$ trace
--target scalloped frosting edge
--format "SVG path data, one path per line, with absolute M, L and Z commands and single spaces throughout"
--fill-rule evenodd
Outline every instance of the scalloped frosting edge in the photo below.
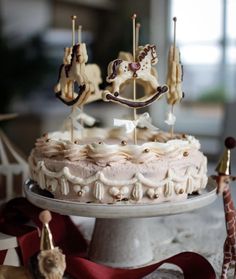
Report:
M 203 159 L 198 170 L 196 172 L 196 168 L 191 166 L 186 168 L 185 174 L 181 176 L 176 174 L 172 169 L 167 170 L 166 174 L 164 179 L 155 182 L 147 178 L 140 172 L 136 173 L 131 179 L 125 180 L 117 180 L 106 178 L 102 170 L 89 177 L 84 178 L 73 175 L 68 167 L 63 167 L 59 172 L 54 172 L 48 169 L 43 161 L 38 161 L 36 165 L 33 164 L 32 157 L 29 161 L 31 170 L 31 178 L 38 183 L 41 189 L 46 189 L 53 193 L 59 192 L 61 195 L 66 196 L 72 191 L 76 198 L 80 198 L 88 194 L 92 195 L 95 201 L 103 202 L 105 195 L 109 195 L 109 198 L 113 198 L 113 201 L 125 199 L 127 200 L 131 199 L 135 201 L 141 201 L 144 196 L 145 196 L 152 200 L 157 199 L 162 195 L 165 198 L 169 198 L 174 195 L 190 194 L 194 192 L 199 192 L 206 187 L 208 179 L 206 172 L 207 159 L 204 156 Z

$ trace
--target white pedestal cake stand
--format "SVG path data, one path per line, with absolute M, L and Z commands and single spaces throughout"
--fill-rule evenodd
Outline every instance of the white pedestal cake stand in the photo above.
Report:
M 190 196 L 187 200 L 179 202 L 168 202 L 157 204 L 140 204 L 136 205 L 120 204 L 113 205 L 109 204 L 81 203 L 70 201 L 65 201 L 47 197 L 41 194 L 39 186 L 30 180 L 25 183 L 24 189 L 27 199 L 36 206 L 65 215 L 70 215 L 92 217 L 96 217 L 95 227 L 93 233 L 92 240 L 89 247 L 88 256 L 92 261 L 114 267 L 135 267 L 147 264 L 153 260 L 153 254 L 147 228 L 145 217 L 152 217 L 182 213 L 194 210 L 208 205 L 216 199 L 216 188 L 214 183 L 209 183 L 201 195 L 196 195 Z

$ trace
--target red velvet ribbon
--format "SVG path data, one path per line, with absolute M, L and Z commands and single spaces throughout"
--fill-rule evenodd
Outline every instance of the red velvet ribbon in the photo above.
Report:
M 60 215 L 52 212 L 52 220 L 50 223 L 50 228 L 52 232 L 55 245 L 60 247 L 66 255 L 67 268 L 66 270 L 68 274 L 74 278 L 99 279 L 140 279 L 151 273 L 164 263 L 168 263 L 176 265 L 182 269 L 185 279 L 217 279 L 213 268 L 207 260 L 199 254 L 191 252 L 184 252 L 154 264 L 140 268 L 130 269 L 113 268 L 95 263 L 85 258 L 86 256 L 87 244 L 79 230 L 72 222 L 69 217 Z M 23 265 L 27 265 L 29 258 L 35 254 L 39 249 L 39 237 L 37 229 L 24 224 L 16 224 L 17 214 L 28 218 L 37 226 L 41 228 L 41 224 L 38 218 L 38 214 L 42 210 L 32 205 L 24 198 L 11 200 L 6 211 L 1 214 L 0 221 L 0 231 L 7 234 L 17 236 Z M 9 209 L 14 218 L 11 219 L 12 216 L 8 216 Z M 12 213 L 16 211 L 16 216 Z
M 0 253 L 0 264 L 1 266 L 4 262 L 7 251 L 8 250 L 1 250 Z

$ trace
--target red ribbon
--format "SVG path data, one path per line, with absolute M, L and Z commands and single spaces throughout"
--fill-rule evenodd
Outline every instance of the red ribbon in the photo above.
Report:
M 176 265 L 182 269 L 185 279 L 217 279 L 214 270 L 208 261 L 200 255 L 192 252 L 184 252 L 154 264 L 140 268 L 132 269 L 113 268 L 97 264 L 85 258 L 87 248 L 87 244 L 79 230 L 72 222 L 69 217 L 60 215 L 52 212 L 52 220 L 50 223 L 50 228 L 52 232 L 55 244 L 55 245 L 60 247 L 66 255 L 67 268 L 66 270 L 68 274 L 74 278 L 99 279 L 139 279 L 151 273 L 164 263 L 170 263 Z M 0 231 L 7 234 L 17 236 L 20 248 L 21 256 L 24 265 L 27 265 L 29 258 L 35 254 L 39 249 L 39 238 L 37 229 L 24 224 L 19 224 L 19 219 L 29 218 L 36 226 L 41 227 L 41 224 L 38 218 L 38 214 L 42 210 L 30 204 L 25 198 L 19 198 L 11 201 L 7 204 L 5 211 L 3 211 L 0 220 Z
M 1 266 L 4 262 L 7 251 L 8 250 L 1 250 L 0 253 L 0 264 Z

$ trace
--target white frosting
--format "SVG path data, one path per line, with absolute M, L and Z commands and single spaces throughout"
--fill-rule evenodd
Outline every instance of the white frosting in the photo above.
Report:
M 64 195 L 68 195 L 69 191 L 70 191 L 69 189 L 69 185 L 67 180 L 66 177 L 62 176 L 61 176 L 60 180 L 61 188 L 61 193 Z
M 104 194 L 104 187 L 103 183 L 99 181 L 95 181 L 94 189 L 93 194 L 94 192 L 94 196 L 98 201 L 102 201 Z
M 148 142 L 140 145 L 126 144 L 109 144 L 105 141 L 90 140 L 86 145 L 85 140 L 73 143 L 65 139 L 57 139 L 51 140 L 49 136 L 38 140 L 36 144 L 36 148 L 32 151 L 29 162 L 33 179 L 39 184 L 42 189 L 46 189 L 52 192 L 56 197 L 70 199 L 78 199 L 82 201 L 109 202 L 114 202 L 118 200 L 125 200 L 131 202 L 139 202 L 145 200 L 156 202 L 167 200 L 174 200 L 179 197 L 185 198 L 194 191 L 199 191 L 205 187 L 207 182 L 206 169 L 206 157 L 199 151 L 200 145 L 198 141 L 192 136 L 187 136 L 183 139 L 173 139 L 166 142 Z
M 174 139 L 164 143 L 160 142 L 149 142 L 139 145 L 130 144 L 123 146 L 120 144 L 109 144 L 99 141 L 88 144 L 76 144 L 63 139 L 52 140 L 44 138 L 39 139 L 36 144 L 36 152 L 48 158 L 61 156 L 71 161 L 77 161 L 89 158 L 98 164 L 103 165 L 114 162 L 121 162 L 124 160 L 130 160 L 136 163 L 149 162 L 154 160 L 158 157 L 167 155 L 174 158 L 182 158 L 184 151 L 188 151 L 190 149 L 199 149 L 200 145 L 198 140 L 191 136 L 187 136 L 185 140 Z
M 206 169 L 206 159 L 204 158 L 199 169 L 197 171 L 196 167 L 188 167 L 186 170 L 184 175 L 179 175 L 171 169 L 168 170 L 164 179 L 160 180 L 153 180 L 144 176 L 142 173 L 136 173 L 135 176 L 127 180 L 117 179 L 113 179 L 104 175 L 103 171 L 98 171 L 93 175 L 86 178 L 73 175 L 68 167 L 64 167 L 61 171 L 53 172 L 47 169 L 43 161 L 38 162 L 35 167 L 31 162 L 30 164 L 34 174 L 33 178 L 37 181 L 43 190 L 45 187 L 45 177 L 47 177 L 47 181 L 46 185 L 50 191 L 55 192 L 58 184 L 57 179 L 60 181 L 61 189 L 61 193 L 64 195 L 68 195 L 70 191 L 70 184 L 74 185 L 72 190 L 77 193 L 80 192 L 80 196 L 82 196 L 90 191 L 91 187 L 87 187 L 94 184 L 93 193 L 95 200 L 102 201 L 105 193 L 105 187 L 111 187 L 108 191 L 110 195 L 114 198 L 122 199 L 129 193 L 129 189 L 128 185 L 133 186 L 131 195 L 133 200 L 140 201 L 144 194 L 144 186 L 149 188 L 146 193 L 149 198 L 153 199 L 161 194 L 167 198 L 171 197 L 174 193 L 179 194 L 188 193 L 190 194 L 195 191 L 205 187 L 207 182 Z M 51 189 L 48 185 L 56 185 Z M 44 180 L 41 180 L 43 176 Z
M 132 198 L 133 196 L 134 200 L 139 201 L 142 199 L 143 195 L 143 190 L 142 183 L 138 182 L 136 182 L 133 188 L 132 193 Z

